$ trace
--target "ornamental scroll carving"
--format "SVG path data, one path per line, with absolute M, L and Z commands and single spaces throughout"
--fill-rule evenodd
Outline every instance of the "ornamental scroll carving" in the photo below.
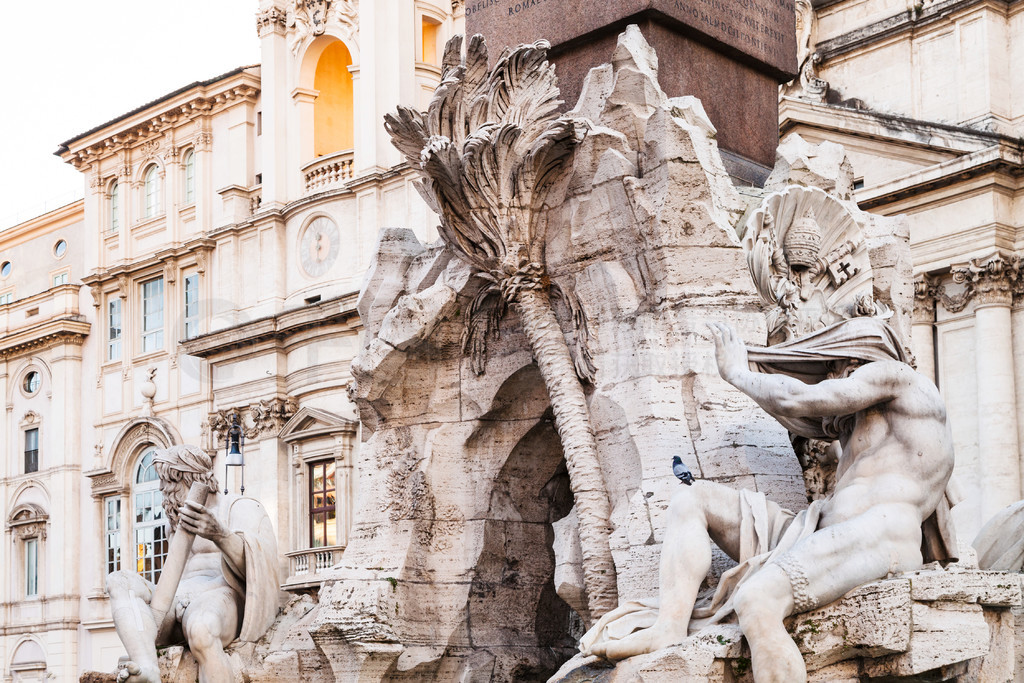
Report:
M 288 10 L 287 25 L 291 32 L 289 44 L 293 54 L 297 54 L 307 38 L 323 35 L 329 26 L 333 29 L 332 33 L 350 42 L 355 42 L 358 35 L 358 17 L 355 3 L 344 0 L 295 0 Z
M 207 425 L 211 438 L 215 444 L 223 438 L 233 421 L 233 417 L 237 415 L 246 439 L 254 439 L 266 434 L 273 436 L 280 432 L 284 425 L 298 410 L 298 403 L 294 398 L 286 397 L 285 398 L 265 399 L 244 407 L 230 408 L 210 413 L 207 419 Z
M 272 7 L 257 13 L 256 20 L 257 35 L 261 37 L 268 32 L 285 29 L 287 25 L 287 12 L 276 7 Z
M 965 264 L 953 266 L 950 272 L 953 283 L 963 286 L 960 291 L 950 293 L 945 284 L 939 282 L 937 277 L 926 275 L 915 280 L 915 316 L 918 306 L 927 306 L 929 301 L 940 303 L 947 312 L 954 314 L 961 312 L 975 299 L 980 304 L 1010 305 L 1014 298 L 1024 294 L 1024 258 L 1017 254 L 1007 255 L 996 253 L 988 257 L 973 259 Z

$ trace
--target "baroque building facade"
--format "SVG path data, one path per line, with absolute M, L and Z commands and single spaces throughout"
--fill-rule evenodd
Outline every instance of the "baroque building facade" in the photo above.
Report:
M 0 383 L 6 402 L 0 506 L 7 536 L 0 558 L 13 572 L 2 587 L 3 626 L 0 630 L 0 678 L 11 681 L 76 680 L 82 670 L 113 670 L 123 650 L 114 631 L 103 578 L 114 569 L 131 568 L 156 581 L 168 546 L 152 457 L 153 449 L 189 442 L 214 451 L 221 486 L 262 500 L 278 532 L 283 590 L 297 592 L 317 589 L 320 572 L 336 562 L 345 546 L 356 481 L 353 465 L 359 437 L 356 411 L 346 395 L 350 362 L 361 346 L 357 294 L 383 226 L 411 227 L 421 240 L 435 240 L 434 224 L 380 123 L 399 104 L 424 106 L 440 78 L 440 58 L 446 38 L 462 30 L 463 10 L 447 0 L 418 0 L 408 3 L 260 0 L 256 17 L 261 62 L 189 85 L 63 142 L 57 154 L 83 173 L 86 199 L 0 233 L 0 254 L 8 272 L 0 277 Z M 224 469 L 224 437 L 236 421 L 244 436 L 245 468 Z
M 1020 260 L 1024 251 L 1024 161 L 1020 142 L 1024 132 L 1024 73 L 1017 67 L 1024 58 L 1024 2 L 1011 0 L 797 0 L 801 77 L 781 90 L 780 124 L 782 137 L 794 133 L 813 143 L 828 141 L 843 144 L 858 176 L 853 190 L 860 207 L 882 215 L 907 215 L 916 282 L 913 340 L 918 369 L 934 379 L 947 400 L 958 462 L 953 480 L 966 500 L 953 511 L 962 541 L 968 542 L 996 511 L 1022 498 L 1022 463 L 1024 456 L 1024 285 Z

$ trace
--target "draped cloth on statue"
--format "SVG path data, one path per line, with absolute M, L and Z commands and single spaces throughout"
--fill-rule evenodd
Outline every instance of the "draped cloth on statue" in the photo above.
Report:
M 276 539 L 270 519 L 262 505 L 254 498 L 240 497 L 230 503 L 227 524 L 228 529 L 240 537 L 245 547 L 245 576 L 240 576 L 226 559 L 222 559 L 222 570 L 227 583 L 244 598 L 244 614 L 238 639 L 243 642 L 254 642 L 263 636 L 276 618 L 279 600 L 278 557 Z
M 740 553 L 739 564 L 723 573 L 715 590 L 711 594 L 702 596 L 695 605 L 689 627 L 691 635 L 710 625 L 729 620 L 734 616 L 733 599 L 737 590 L 750 576 L 785 553 L 816 530 L 824 500 L 814 502 L 805 510 L 795 514 L 771 501 L 762 493 L 740 489 Z M 623 639 L 634 631 L 652 626 L 658 617 L 659 600 L 653 598 L 628 602 L 602 617 L 580 641 L 580 651 L 587 652 L 597 643 Z
M 1024 501 L 1019 501 L 1000 510 L 986 523 L 972 543 L 977 552 L 979 567 L 984 570 L 1020 572 L 1024 566 L 1024 535 L 1020 534 L 1024 526 Z

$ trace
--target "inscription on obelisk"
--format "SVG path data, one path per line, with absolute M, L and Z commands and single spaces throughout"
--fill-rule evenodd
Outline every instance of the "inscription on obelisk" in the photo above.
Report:
M 610 60 L 618 33 L 631 23 L 637 23 L 658 54 L 661 85 L 670 96 L 693 95 L 701 98 L 705 108 L 719 131 L 719 143 L 734 174 L 752 180 L 762 179 L 773 162 L 778 138 L 777 85 L 796 76 L 795 0 L 564 0 L 467 0 L 465 5 L 467 34 L 483 33 L 494 57 L 503 47 L 545 38 L 552 44 L 551 56 L 558 68 L 559 83 L 566 103 L 574 104 L 588 69 Z

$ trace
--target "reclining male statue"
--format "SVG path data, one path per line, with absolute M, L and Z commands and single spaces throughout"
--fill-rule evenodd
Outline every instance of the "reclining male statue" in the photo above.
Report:
M 277 547 L 272 525 L 263 507 L 255 499 L 219 494 L 211 456 L 195 446 L 177 446 L 157 451 L 154 461 L 164 499 L 163 505 L 173 533 L 183 529 L 196 537 L 164 623 L 158 624 L 150 607 L 156 586 L 132 571 L 120 571 L 109 574 L 106 582 L 117 632 L 131 660 L 119 671 L 118 680 L 130 683 L 160 683 L 156 646 L 185 641 L 199 664 L 201 683 L 216 683 L 234 680 L 231 664 L 223 648 L 237 638 L 249 642 L 260 639 L 275 618 L 278 606 Z M 190 486 L 198 480 L 212 489 L 205 506 L 186 499 Z
M 681 488 L 671 501 L 660 567 L 660 607 L 655 617 L 651 604 L 627 603 L 602 618 L 581 641 L 583 651 L 617 660 L 681 643 L 690 633 L 735 613 L 750 647 L 755 681 L 789 683 L 807 680 L 803 657 L 782 623 L 785 617 L 832 602 L 856 587 L 893 573 L 920 568 L 924 562 L 955 560 L 956 548 L 945 490 L 953 467 L 953 449 L 944 404 L 934 384 L 906 363 L 904 352 L 892 329 L 879 319 L 863 317 L 843 321 L 802 338 L 765 349 L 750 349 L 749 358 L 762 372 L 750 371 L 747 349 L 728 325 L 711 325 L 720 376 L 751 398 L 795 434 L 809 438 L 838 440 L 841 450 L 834 492 L 795 516 L 762 495 L 703 480 Z M 711 540 L 740 564 L 724 574 L 709 604 L 695 605 L 699 588 L 711 566 Z

